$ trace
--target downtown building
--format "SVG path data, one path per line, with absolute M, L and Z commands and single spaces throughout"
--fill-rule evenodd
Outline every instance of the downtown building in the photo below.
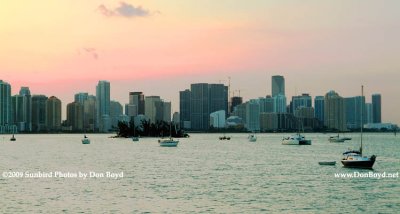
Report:
M 160 96 L 146 96 L 144 101 L 145 105 L 145 115 L 148 120 L 150 120 L 150 123 L 154 123 L 162 121 L 167 122 L 171 122 L 171 102 L 167 102 L 161 99 Z
M 328 129 L 338 131 L 345 131 L 347 130 L 346 125 L 346 116 L 345 101 L 343 97 L 339 96 L 339 94 L 334 91 L 330 91 L 325 95 L 324 104 L 324 124 Z
M 354 96 L 356 97 L 351 97 L 345 98 L 346 119 L 346 125 L 347 129 L 360 129 L 362 125 L 366 124 L 367 119 L 365 97 L 361 96 Z M 363 121 L 361 121 L 361 113 L 362 115 Z
M 46 117 L 46 113 L 47 103 L 48 97 L 44 95 L 33 95 L 32 98 L 32 131 L 35 132 L 43 132 L 47 131 L 46 123 L 47 123 Z
M 61 100 L 54 96 L 52 96 L 46 100 L 46 125 L 47 131 L 53 132 L 56 131 L 60 131 L 61 129 L 61 117 L 62 113 L 61 106 Z
M 184 117 L 188 115 L 181 115 L 181 124 L 186 125 L 190 124 L 191 130 L 202 131 L 207 131 L 210 127 L 210 114 L 218 111 L 223 110 L 227 117 L 228 107 L 228 87 L 222 84 L 195 83 L 197 84 L 191 84 L 190 92 L 189 90 L 181 91 L 180 94 L 180 112 L 190 112 L 190 118 Z M 188 105 L 188 100 L 190 100 L 190 110 L 187 109 Z M 189 122 L 186 120 L 190 119 Z
M 97 126 L 96 128 L 101 132 L 109 132 L 111 128 L 110 107 L 110 82 L 106 81 L 99 81 L 97 86 L 96 87 L 96 101 L 97 109 L 96 107 L 97 113 L 97 121 L 96 119 Z
M 29 88 L 27 87 L 21 87 L 19 94 L 12 97 L 12 112 L 13 122 L 17 127 L 18 131 L 23 132 L 31 132 L 32 130 L 32 99 Z
M 12 133 L 16 132 L 16 126 L 12 124 L 13 120 L 12 115 L 12 111 L 11 90 L 11 85 L 8 83 L 2 80 L 0 80 L 0 133 Z
M 379 94 L 373 94 L 372 97 L 372 111 L 373 111 L 372 115 L 373 119 L 373 123 L 382 123 L 381 116 L 381 95 Z

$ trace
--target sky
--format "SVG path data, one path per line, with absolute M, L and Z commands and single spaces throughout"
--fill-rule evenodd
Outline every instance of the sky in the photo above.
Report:
M 95 87 L 99 80 L 111 81 L 111 98 L 118 101 L 123 105 L 128 102 L 128 92 L 141 90 L 146 95 L 159 95 L 162 99 L 173 102 L 173 111 L 179 111 L 179 91 L 190 88 L 190 84 L 202 82 L 228 84 L 229 77 L 232 95 L 241 95 L 246 100 L 271 94 L 271 75 L 284 75 L 286 82 L 286 93 L 289 101 L 293 95 L 308 93 L 312 96 L 323 95 L 333 89 L 343 97 L 360 96 L 360 89 L 363 84 L 367 102 L 371 101 L 371 94 L 379 92 L 382 96 L 382 121 L 400 124 L 399 104 L 400 54 L 400 1 L 394 0 L 377 1 L 373 0 L 307 0 L 303 1 L 287 0 L 130 0 L 117 1 L 109 0 L 56 0 L 0 0 L 0 79 L 12 84 L 12 93 L 17 94 L 21 86 L 29 86 L 31 93 L 59 97 L 62 101 L 65 120 L 65 105 L 73 101 L 74 94 L 81 92 L 95 93 Z

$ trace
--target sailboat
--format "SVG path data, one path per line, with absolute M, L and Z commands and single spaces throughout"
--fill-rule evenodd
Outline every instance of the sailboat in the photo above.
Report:
M 300 126 L 297 134 L 282 139 L 282 145 L 311 145 L 311 141 L 310 139 L 306 139 L 304 135 L 300 134 Z M 302 123 L 301 122 L 303 131 L 304 134 L 304 128 Z
M 83 120 L 84 138 L 80 141 L 82 141 L 82 144 L 90 144 L 90 139 L 86 136 L 86 132 L 85 119 L 85 114 L 84 112 Z
M 355 150 L 350 150 L 343 153 L 344 157 L 341 161 L 344 167 L 353 168 L 367 168 L 371 169 L 374 164 L 376 159 L 376 158 L 375 154 L 370 157 L 363 156 L 362 149 L 363 151 L 363 140 L 362 142 L 363 136 L 363 106 L 361 105 L 361 117 L 360 140 L 360 147 L 359 151 Z M 363 98 L 363 85 L 361 88 L 362 96 Z
M 16 139 L 14 135 L 14 133 L 10 139 L 10 141 L 16 141 Z
M 170 122 L 170 134 L 169 138 L 165 139 L 159 139 L 158 141 L 160 146 L 163 147 L 177 147 L 177 146 L 179 142 L 178 140 L 174 140 L 172 137 L 172 122 Z

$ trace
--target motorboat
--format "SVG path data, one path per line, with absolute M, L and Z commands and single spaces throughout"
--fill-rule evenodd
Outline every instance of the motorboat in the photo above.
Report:
M 257 136 L 254 134 L 250 134 L 248 137 L 249 141 L 252 142 L 256 142 L 257 140 Z
M 283 138 L 282 141 L 282 145 L 311 145 L 311 140 L 307 139 L 302 135 L 298 133 L 298 134 L 293 135 L 289 137 Z
M 84 137 L 82 140 L 82 144 L 90 144 L 90 140 L 85 134 Z
M 139 137 L 135 137 L 135 136 L 131 138 L 133 140 L 131 141 L 138 142 L 139 141 Z
M 228 135 L 228 137 L 224 135 L 225 136 L 219 137 L 219 140 L 230 140 L 231 139 Z

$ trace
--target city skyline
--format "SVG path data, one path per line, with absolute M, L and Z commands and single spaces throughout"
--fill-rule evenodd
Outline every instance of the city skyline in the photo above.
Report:
M 204 1 L 166 2 L 154 0 L 150 1 L 110 1 L 106 2 L 94 0 L 86 2 L 56 1 L 27 1 L 23 4 L 13 1 L 5 1 L 0 10 L 0 33 L 2 37 L 0 55 L 0 78 L 12 85 L 12 95 L 17 94 L 21 86 L 29 87 L 32 95 L 57 96 L 62 102 L 64 120 L 66 110 L 65 105 L 74 101 L 74 93 L 85 92 L 94 95 L 97 81 L 103 79 L 111 82 L 111 98 L 123 104 L 128 103 L 128 92 L 133 91 L 143 91 L 146 96 L 156 95 L 172 102 L 172 111 L 179 110 L 179 91 L 194 82 L 221 83 L 228 84 L 228 77 L 231 77 L 231 95 L 240 93 L 245 101 L 271 94 L 270 76 L 281 75 L 285 77 L 285 91 L 288 101 L 292 96 L 308 93 L 313 97 L 324 95 L 332 89 L 344 97 L 360 96 L 360 85 L 364 84 L 366 94 L 378 93 L 382 95 L 382 121 L 400 124 L 400 115 L 397 110 L 400 104 L 397 81 L 400 77 L 396 56 L 400 55 L 400 47 L 398 42 L 400 17 L 397 11 L 400 5 L 399 1 L 387 1 L 383 4 L 375 1 L 365 1 L 361 4 L 356 1 L 339 2 L 335 1 L 311 1 L 309 5 L 284 1 L 253 1 L 251 5 L 245 1 Z M 366 96 L 366 102 L 371 103 L 371 96 Z

